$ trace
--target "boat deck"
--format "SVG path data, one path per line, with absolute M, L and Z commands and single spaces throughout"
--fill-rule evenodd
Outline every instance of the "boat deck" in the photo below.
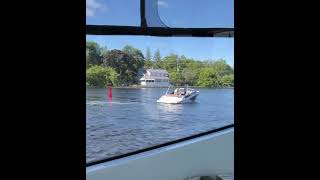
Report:
M 181 95 L 171 94 L 166 94 L 165 96 L 175 97 L 179 97 Z

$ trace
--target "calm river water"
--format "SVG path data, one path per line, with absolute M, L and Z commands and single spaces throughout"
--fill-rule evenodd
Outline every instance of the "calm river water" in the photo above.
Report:
M 199 88 L 200 93 L 195 103 L 187 104 L 160 104 L 155 102 L 161 95 L 165 93 L 166 89 L 156 88 L 144 88 L 140 89 L 126 88 L 114 88 L 112 100 L 107 98 L 107 89 L 87 88 L 86 97 L 86 159 L 87 163 L 93 161 L 125 153 L 177 139 L 220 127 L 234 122 L 234 89 L 211 89 Z

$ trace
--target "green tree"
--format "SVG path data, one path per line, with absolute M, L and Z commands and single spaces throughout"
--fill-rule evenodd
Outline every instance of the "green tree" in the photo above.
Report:
M 177 71 L 177 65 L 178 55 L 172 54 L 169 55 L 163 58 L 162 65 L 163 63 L 163 68 L 167 70 L 170 74 L 170 72 L 174 72 Z
M 106 56 L 108 52 L 107 46 L 103 47 L 100 48 L 100 53 L 101 57 L 102 58 Z M 101 58 L 101 63 L 102 63 L 102 59 Z
M 233 87 L 234 85 L 234 75 L 232 74 L 228 74 L 230 75 L 226 75 L 221 78 L 222 85 L 225 86 L 229 86 Z
M 104 67 L 96 65 L 94 65 L 87 69 L 86 74 L 86 82 L 89 86 L 93 86 L 102 87 L 107 85 L 108 86 L 118 86 L 119 81 L 118 80 L 119 76 L 117 72 L 116 74 L 116 71 L 110 67 Z
M 171 72 L 170 75 L 170 82 L 175 85 L 178 86 L 184 85 L 184 80 L 182 74 L 178 72 L 174 71 L 175 72 Z
M 86 44 L 86 60 L 87 68 L 91 65 L 100 65 L 102 63 L 102 59 L 100 55 L 101 54 L 99 45 L 95 42 L 87 41 Z
M 147 48 L 146 53 L 145 64 L 145 68 L 151 68 L 152 67 L 151 56 L 150 48 Z
M 153 58 L 151 58 L 151 53 L 149 48 L 147 48 L 145 58 L 140 50 L 129 45 L 126 45 L 122 50 L 114 50 L 108 51 L 107 47 L 100 47 L 96 42 L 86 41 L 86 63 L 88 79 L 87 77 L 87 83 L 91 85 L 120 84 L 129 85 L 138 82 L 138 72 L 142 72 L 142 67 L 149 68 L 151 67 L 165 69 L 170 73 L 170 82 L 177 85 L 182 85 L 186 84 L 207 87 L 234 86 L 233 68 L 222 59 L 216 61 L 212 60 L 199 61 L 187 58 L 183 55 L 179 56 L 175 54 L 171 54 L 163 58 L 161 58 L 159 49 L 155 51 Z M 100 66 L 107 69 L 107 70 L 96 67 Z M 100 75 L 105 73 L 106 78 L 102 75 Z M 112 68 L 112 71 L 108 68 Z
M 90 50 L 86 49 L 86 69 L 90 68 L 89 67 L 89 51 Z
M 124 52 L 134 57 L 133 61 L 135 62 L 131 63 L 134 65 L 138 72 L 138 69 L 143 67 L 145 62 L 144 63 L 144 58 L 143 54 L 140 50 L 133 47 L 129 45 L 127 45 L 121 50 Z
M 156 68 L 160 69 L 164 67 L 163 66 L 161 58 L 160 51 L 157 49 L 155 52 L 153 59 L 153 62 L 155 63 L 153 63 L 155 67 Z
M 205 87 L 218 87 L 219 85 L 219 81 L 218 76 L 216 72 L 213 68 L 209 67 L 206 67 L 201 70 L 199 74 L 199 78 L 197 84 L 198 86 Z
M 136 76 L 137 78 L 138 71 L 142 66 L 143 68 L 143 64 L 139 63 L 132 55 L 119 50 L 113 50 L 109 51 L 106 57 L 104 57 L 103 61 L 103 65 L 107 67 L 112 67 L 119 74 L 120 78 L 120 83 L 124 85 L 129 85 L 134 83 L 137 81 Z
M 231 66 L 227 64 L 225 60 L 221 59 L 217 61 L 214 61 L 212 65 L 212 66 L 218 74 L 221 77 L 225 75 L 233 74 L 233 70 Z
M 183 55 L 181 55 L 178 59 L 178 69 L 179 71 L 183 71 L 183 70 L 186 66 L 188 62 L 187 58 Z
M 181 75 L 182 73 L 183 80 L 184 78 L 185 84 L 187 84 L 193 86 L 197 76 L 197 70 L 192 68 L 193 67 L 188 67 L 183 69 Z
M 123 47 L 122 51 L 129 54 L 133 56 L 137 56 L 134 58 L 140 59 L 138 60 L 142 59 L 143 61 L 144 57 L 142 53 L 139 49 L 137 49 L 130 45 L 127 45 Z

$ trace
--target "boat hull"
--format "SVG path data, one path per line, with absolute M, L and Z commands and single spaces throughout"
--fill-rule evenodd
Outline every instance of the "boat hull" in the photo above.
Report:
M 159 100 L 156 101 L 159 103 L 176 104 L 189 103 L 195 101 L 197 97 L 199 94 L 199 92 L 197 92 L 192 94 L 191 94 L 187 96 L 174 96 L 166 95 L 162 96 Z

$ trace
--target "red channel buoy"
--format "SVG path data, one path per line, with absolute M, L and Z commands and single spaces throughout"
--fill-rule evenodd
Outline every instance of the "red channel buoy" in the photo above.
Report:
M 108 97 L 111 98 L 112 98 L 112 89 L 111 85 L 108 89 Z

